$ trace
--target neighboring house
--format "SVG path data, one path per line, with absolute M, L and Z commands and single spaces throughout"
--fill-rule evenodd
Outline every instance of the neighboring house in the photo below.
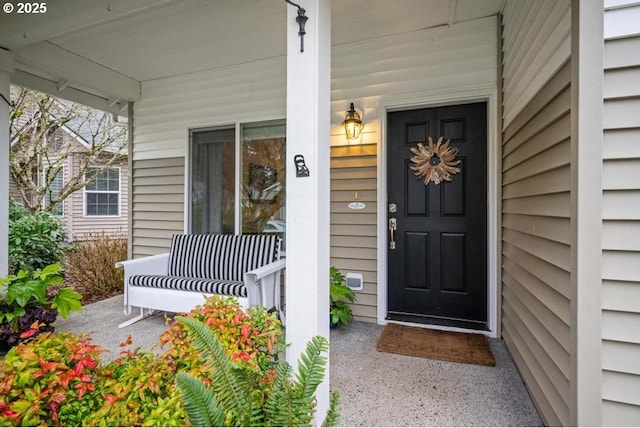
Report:
M 59 216 L 63 221 L 68 241 L 81 240 L 90 234 L 95 233 L 118 234 L 127 233 L 128 213 L 128 164 L 126 155 L 121 157 L 106 170 L 101 172 L 96 180 L 80 190 L 73 192 L 61 205 L 54 209 L 53 214 Z M 68 126 L 64 126 L 56 131 L 51 143 L 58 147 L 74 153 L 64 161 L 63 169 L 57 175 L 51 189 L 56 194 L 70 177 L 75 176 L 79 173 L 80 158 L 76 153 L 87 152 L 90 144 L 90 137 L 76 133 L 70 128 L 84 129 L 72 120 Z M 9 178 L 10 197 L 18 203 L 23 203 L 23 197 L 12 177 Z M 41 179 L 40 174 L 44 174 L 47 165 L 43 164 L 38 172 L 34 172 L 35 176 Z M 12 140 L 12 148 L 18 143 L 16 138 Z M 88 170 L 91 175 L 99 172 L 96 170 Z M 28 120 L 24 120 L 25 126 L 29 125 Z M 95 168 L 103 166 L 98 163 Z M 45 198 L 45 204 L 50 200 Z M 113 145 L 121 143 L 117 141 Z
M 55 92 L 63 96 L 127 115 L 132 132 L 131 165 L 130 256 L 138 257 L 167 251 L 172 234 L 187 232 L 256 232 L 287 223 L 287 337 L 296 352 L 304 339 L 327 328 L 322 314 L 328 261 L 345 272 L 363 273 L 364 285 L 353 308 L 357 320 L 383 324 L 395 320 L 479 331 L 504 339 L 542 417 L 548 425 L 640 425 L 640 35 L 640 3 L 630 0 L 486 0 L 412 1 L 299 0 L 309 15 L 302 53 L 294 6 L 267 1 L 177 2 L 126 6 L 107 12 L 85 3 L 78 10 L 47 14 L 47 31 L 39 29 L 37 17 L 22 16 L 15 26 L 0 25 L 0 43 L 10 51 L 0 56 L 0 79 Z M 442 135 L 451 139 L 461 170 L 450 183 L 425 185 L 411 171 L 411 147 Z M 341 122 L 351 101 L 363 113 L 364 131 L 358 140 L 346 140 Z M 82 13 L 83 21 L 75 29 L 71 13 Z M 286 184 L 279 161 L 286 154 Z M 286 212 L 280 195 L 281 187 L 286 190 Z M 366 206 L 352 210 L 356 200 Z

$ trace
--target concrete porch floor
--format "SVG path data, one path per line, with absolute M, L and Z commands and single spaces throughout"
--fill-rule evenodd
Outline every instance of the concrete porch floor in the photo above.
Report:
M 488 367 L 440 361 L 378 352 L 375 348 L 384 326 L 360 322 L 355 322 L 347 326 L 331 332 L 330 379 L 332 389 L 341 392 L 341 424 L 345 426 L 541 426 L 542 422 L 503 342 L 496 339 L 490 339 L 490 345 L 496 361 L 496 367 Z
M 331 332 L 330 371 L 331 389 L 339 391 L 341 397 L 340 426 L 541 426 L 542 422 L 537 413 L 503 342 L 499 340 L 490 340 L 497 367 L 485 367 L 417 358 L 376 352 L 376 343 L 384 327 L 355 321 L 348 326 Z M 120 349 L 119 345 L 131 334 L 134 348 L 151 349 L 166 328 L 164 314 L 160 313 L 123 329 L 118 329 L 117 324 L 127 319 L 122 312 L 122 295 L 86 306 L 81 313 L 73 313 L 66 319 L 56 321 L 56 331 L 86 332 L 91 334 L 93 342 L 111 351 L 103 356 L 104 361 L 115 359 Z

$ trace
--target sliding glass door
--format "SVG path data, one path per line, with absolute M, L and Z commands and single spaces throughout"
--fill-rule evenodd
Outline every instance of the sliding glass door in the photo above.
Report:
M 221 129 L 195 130 L 191 131 L 191 189 L 191 232 L 196 233 L 234 233 L 235 227 L 235 172 L 235 128 L 227 129 Z
M 271 123 L 251 124 L 243 125 L 241 129 L 242 143 L 242 188 L 241 199 L 242 233 L 283 233 L 285 217 L 284 203 L 285 175 L 285 127 L 283 123 Z
M 191 233 L 273 233 L 283 236 L 285 229 L 285 127 L 284 120 L 242 124 L 236 126 L 190 130 L 190 165 L 191 169 L 190 196 L 191 222 L 190 227 Z

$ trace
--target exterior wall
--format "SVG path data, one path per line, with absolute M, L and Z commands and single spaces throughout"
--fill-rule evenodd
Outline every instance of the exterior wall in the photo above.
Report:
M 364 283 L 362 291 L 357 292 L 357 302 L 351 306 L 356 320 L 376 322 L 377 314 L 377 232 L 376 206 L 377 170 L 377 144 L 364 144 L 349 146 L 337 146 L 331 148 L 331 200 L 330 204 L 331 214 L 331 263 L 343 272 L 362 272 Z M 358 200 L 366 204 L 365 208 L 356 212 L 349 209 L 346 205 L 354 200 L 356 191 L 358 195 Z
M 635 1 L 605 1 L 604 88 L 604 108 L 602 262 L 603 266 L 602 295 L 602 425 L 625 426 L 638 426 L 640 422 L 640 301 L 640 190 L 640 97 L 640 5 Z
M 549 426 L 570 424 L 571 332 L 571 291 L 570 287 L 571 245 L 571 150 L 570 143 L 571 123 L 570 108 L 571 104 L 570 27 L 570 2 L 507 2 L 504 9 L 503 46 L 503 86 L 502 235 L 502 327 L 503 337 L 542 417 Z
M 132 257 L 162 253 L 167 250 L 173 233 L 184 233 L 185 179 L 185 162 L 188 146 L 188 129 L 193 128 L 284 118 L 286 94 L 286 57 L 279 57 L 258 62 L 193 74 L 142 83 L 142 100 L 134 104 L 132 199 L 131 207 L 133 219 L 132 234 Z
M 375 322 L 377 318 L 377 222 L 376 218 L 378 145 L 383 139 L 382 126 L 385 106 L 400 102 L 417 105 L 434 94 L 458 91 L 462 89 L 496 87 L 497 63 L 497 19 L 493 17 L 439 28 L 419 31 L 332 47 L 331 212 L 331 264 L 346 272 L 358 272 L 364 275 L 364 288 L 353 307 L 356 319 Z M 167 251 L 170 235 L 183 231 L 184 201 L 184 160 L 188 147 L 188 128 L 285 117 L 286 58 L 280 57 L 249 64 L 143 83 L 143 99 L 135 104 L 133 159 L 134 164 L 132 208 L 133 220 L 133 257 Z M 349 102 L 364 110 L 365 129 L 358 145 L 347 144 L 341 124 Z M 368 208 L 355 213 L 346 208 L 346 204 L 354 199 L 355 191 Z M 147 162 L 154 162 L 153 171 L 162 177 L 162 181 L 142 178 Z M 165 205 L 160 198 L 169 198 Z
M 134 105 L 134 135 L 133 160 L 185 157 L 188 145 L 188 128 L 231 124 L 239 122 L 285 118 L 286 66 L 286 58 L 282 56 L 257 62 L 183 76 L 144 82 L 142 86 L 142 99 Z
M 507 127 L 519 112 L 526 106 L 542 87 L 569 58 L 571 48 L 570 39 L 571 17 L 569 0 L 551 0 L 519 1 L 507 0 L 504 7 L 503 20 L 503 128 Z
M 22 201 L 22 196 L 18 188 L 15 183 L 14 179 L 9 174 L 9 194 L 10 198 L 14 200 L 19 202 Z
M 113 166 L 120 168 L 121 185 L 120 190 L 120 215 L 111 217 L 84 216 L 84 191 L 80 190 L 73 193 L 63 202 L 63 220 L 68 242 L 83 238 L 86 234 L 94 232 L 117 233 L 127 233 L 128 205 L 128 185 L 129 175 L 128 166 L 126 161 Z M 64 178 L 65 182 L 78 171 L 79 161 L 78 157 L 71 156 L 65 161 L 64 170 Z M 22 197 L 13 179 L 9 178 L 10 195 L 15 201 L 22 202 Z M 77 145 L 79 150 L 85 149 L 72 135 L 65 133 L 64 140 L 66 144 Z
M 377 255 L 377 187 L 386 185 L 377 181 L 378 167 L 385 168 L 384 159 L 377 159 L 378 147 L 385 140 L 383 126 L 386 107 L 401 105 L 416 106 L 438 98 L 439 94 L 449 94 L 469 88 L 497 88 L 497 19 L 492 17 L 445 27 L 424 30 L 367 41 L 333 47 L 332 90 L 331 235 L 331 263 L 345 272 L 363 273 L 365 289 L 357 294 L 357 303 L 352 305 L 356 320 L 377 322 L 377 290 L 378 266 Z M 351 101 L 364 112 L 364 129 L 361 138 L 356 144 L 347 142 L 341 123 Z M 362 211 L 350 211 L 346 205 L 354 199 L 356 191 L 359 199 L 368 206 Z
M 184 232 L 184 190 L 185 176 L 184 157 L 174 157 L 151 160 L 139 160 L 133 161 L 132 184 L 133 192 L 130 199 L 133 212 L 132 229 L 130 236 L 134 243 L 133 257 L 157 254 L 165 251 L 169 248 L 171 235 Z
M 72 237 L 71 226 L 72 222 L 70 212 L 71 203 L 69 198 L 68 198 L 62 202 L 63 212 L 62 221 L 67 237 L 67 241 L 71 241 Z M 24 205 L 24 200 L 20 191 L 13 177 L 10 174 L 9 179 L 9 194 L 12 199 L 22 205 Z M 73 164 L 71 160 L 67 159 L 63 166 L 63 181 L 67 181 Z M 36 174 L 42 174 L 41 171 Z
M 63 207 L 63 211 L 62 220 L 66 233 L 66 241 L 73 241 L 73 233 L 71 228 L 72 222 L 72 212 L 73 212 L 70 198 L 66 198 L 62 203 Z M 70 176 L 73 169 L 73 160 L 70 158 L 68 158 L 65 163 L 63 173 L 63 182 L 67 182 Z

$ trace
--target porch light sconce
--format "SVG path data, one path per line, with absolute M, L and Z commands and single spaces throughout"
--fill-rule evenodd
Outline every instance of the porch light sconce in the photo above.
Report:
M 299 26 L 299 30 L 298 34 L 301 39 L 301 45 L 300 52 L 304 52 L 304 35 L 306 34 L 305 27 L 308 18 L 305 14 L 306 12 L 304 8 L 297 4 L 289 0 L 285 0 L 285 2 L 294 6 L 298 8 L 298 16 L 296 17 L 296 21 Z
M 351 140 L 359 138 L 362 128 L 362 121 L 360 115 L 356 111 L 353 103 L 350 103 L 350 107 L 346 114 L 345 119 L 342 123 L 343 127 L 344 126 L 347 139 Z

